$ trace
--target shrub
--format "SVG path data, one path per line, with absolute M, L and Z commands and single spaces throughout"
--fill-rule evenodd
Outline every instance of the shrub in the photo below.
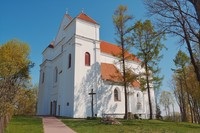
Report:
M 139 119 L 139 116 L 136 114 L 134 114 L 134 119 Z

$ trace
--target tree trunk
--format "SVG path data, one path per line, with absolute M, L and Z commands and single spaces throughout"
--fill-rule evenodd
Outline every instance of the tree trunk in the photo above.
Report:
M 192 98 L 193 100 L 192 99 L 193 103 L 193 109 L 192 107 L 193 111 L 194 121 L 196 124 L 198 122 L 197 117 L 197 113 L 195 107 L 196 109 L 195 102 L 194 98 Z
M 198 107 L 198 103 L 195 99 L 194 104 L 194 109 L 195 115 L 196 123 L 200 123 L 200 116 Z
M 148 93 L 149 107 L 150 114 L 150 118 L 148 119 L 152 119 L 153 118 L 152 115 L 153 115 L 152 112 L 152 107 L 151 96 L 150 91 L 149 78 L 149 74 L 148 69 L 147 62 L 145 62 L 145 66 L 146 76 L 146 80 Z
M 192 50 L 191 46 L 189 41 L 186 41 L 186 42 L 190 56 L 192 65 L 193 65 L 197 78 L 197 79 L 199 82 L 200 84 L 200 70 L 196 62 L 195 61 Z M 186 38 L 186 40 L 187 40 L 187 39 Z
M 199 82 L 200 85 L 200 67 L 198 67 L 198 65 L 196 61 L 195 60 L 192 49 L 189 38 L 188 34 L 186 30 L 185 23 L 183 23 L 182 26 L 184 34 L 184 38 L 187 46 L 188 51 L 190 56 L 191 62 L 194 68 L 194 70 L 196 74 L 197 79 Z
M 183 91 L 182 80 L 183 79 L 179 79 L 180 81 L 180 86 L 181 94 L 182 108 L 182 112 L 181 117 L 183 122 L 187 122 L 186 112 L 185 103 Z
M 168 115 L 167 112 L 167 106 L 165 104 L 165 109 L 166 117 Z
M 200 1 L 198 0 L 189 0 L 193 5 L 195 9 L 197 16 L 197 21 L 200 26 Z
M 189 94 L 186 90 L 187 95 L 187 99 L 189 104 L 190 112 L 191 121 L 193 124 L 194 119 L 193 121 L 193 112 L 192 107 L 189 96 Z
M 167 108 L 168 110 L 168 116 L 172 116 L 170 114 L 170 109 L 169 104 Z
M 190 115 L 192 123 L 193 123 L 193 113 L 192 106 L 190 100 L 188 91 L 189 89 L 186 78 L 186 76 L 184 68 L 182 67 L 183 72 L 183 76 L 185 84 L 187 96 L 187 100 L 188 100 L 190 111 Z
M 174 104 L 172 104 L 173 114 L 173 120 L 176 121 L 175 116 Z
M 126 84 L 127 86 L 126 81 L 126 76 L 125 61 L 125 55 L 124 44 L 124 40 L 122 35 L 121 36 L 122 53 L 122 58 L 123 72 L 123 82 L 124 88 L 125 102 L 125 114 L 124 119 L 128 119 L 128 111 L 127 106 L 128 108 L 127 95 L 127 88 Z

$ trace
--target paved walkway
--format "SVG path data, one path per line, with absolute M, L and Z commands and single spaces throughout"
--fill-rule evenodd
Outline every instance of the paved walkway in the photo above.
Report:
M 54 117 L 43 117 L 43 123 L 44 133 L 77 133 L 68 127 L 62 122 L 58 119 Z

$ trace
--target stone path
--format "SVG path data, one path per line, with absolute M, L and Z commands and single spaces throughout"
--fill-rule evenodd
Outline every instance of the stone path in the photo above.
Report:
M 43 125 L 44 133 L 77 133 L 71 129 L 58 119 L 54 117 L 44 117 L 42 118 L 43 122 Z

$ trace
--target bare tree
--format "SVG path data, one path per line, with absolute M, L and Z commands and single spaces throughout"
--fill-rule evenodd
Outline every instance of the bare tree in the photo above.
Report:
M 174 103 L 173 97 L 171 93 L 168 91 L 162 91 L 160 97 L 160 101 L 159 101 L 161 105 L 163 105 L 165 109 L 166 113 L 166 116 L 170 116 L 170 105 L 173 105 Z
M 187 1 L 191 2 L 195 9 L 197 17 L 197 21 L 199 24 L 200 26 L 200 1 L 198 0 L 189 0 Z
M 182 86 L 183 84 L 185 89 L 185 93 L 187 96 L 187 102 L 189 105 L 190 111 L 191 121 L 193 121 L 193 115 L 191 102 L 189 93 L 189 89 L 187 81 L 186 77 L 187 79 L 186 72 L 186 68 L 190 62 L 189 63 L 189 58 L 186 53 L 185 53 L 180 50 L 179 50 L 174 60 L 173 60 L 176 67 L 176 70 L 173 71 L 180 73 L 176 76 L 180 75 L 179 76 L 178 78 L 181 78 L 182 82 Z
M 155 15 L 156 18 L 157 26 L 163 29 L 166 33 L 177 36 L 179 37 L 181 42 L 185 44 L 186 44 L 190 57 L 191 62 L 194 68 L 195 73 L 197 78 L 200 84 L 200 66 L 194 56 L 195 51 L 194 46 L 194 45 L 198 45 L 200 47 L 200 20 L 200 16 L 199 18 L 200 10 L 199 12 L 200 7 L 199 0 L 150 0 L 146 0 L 145 3 L 147 6 L 150 15 Z

